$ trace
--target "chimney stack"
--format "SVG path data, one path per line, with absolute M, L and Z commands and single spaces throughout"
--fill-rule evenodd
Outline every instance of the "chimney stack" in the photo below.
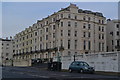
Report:
M 10 36 L 10 40 L 12 40 L 12 36 Z

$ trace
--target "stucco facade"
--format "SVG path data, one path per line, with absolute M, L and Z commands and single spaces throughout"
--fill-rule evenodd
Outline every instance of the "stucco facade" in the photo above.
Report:
M 85 61 L 86 62 L 91 66 L 95 68 L 95 71 L 112 72 L 120 72 L 120 52 L 116 51 L 118 52 L 112 52 L 98 53 L 85 54 L 77 55 L 75 58 L 76 61 Z M 61 60 L 62 64 L 62 69 L 67 69 L 68 70 L 69 69 L 69 65 L 74 61 L 74 57 L 72 56 L 64 56 L 64 58 L 63 56 Z
M 107 50 L 108 52 L 113 51 L 120 51 L 120 20 L 109 20 L 111 19 L 107 20 L 107 40 L 106 38 L 107 42 Z
M 0 58 L 1 60 L 1 64 L 0 65 L 7 66 L 7 65 L 11 65 L 11 63 L 9 64 L 6 63 L 8 62 L 12 62 L 13 56 L 13 40 L 11 39 L 4 39 L 0 38 L 1 49 L 0 56 L 1 54 Z
M 42 20 L 38 20 L 37 23 L 34 24 L 28 28 L 27 28 L 23 31 L 15 35 L 14 40 L 15 44 L 15 49 L 14 58 L 15 60 L 26 59 L 30 60 L 31 59 L 41 58 L 42 59 L 49 59 L 58 56 L 67 56 L 82 54 L 87 53 L 106 52 L 106 19 L 103 15 L 102 13 L 94 12 L 86 10 L 79 9 L 75 4 L 69 4 L 71 5 L 66 8 L 62 9 L 59 11 L 47 17 L 48 18 L 43 18 Z

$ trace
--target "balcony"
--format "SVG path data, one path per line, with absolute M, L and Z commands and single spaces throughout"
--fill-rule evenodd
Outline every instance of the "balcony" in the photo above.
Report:
M 36 53 L 42 53 L 47 52 L 58 51 L 58 48 L 58 47 L 53 47 L 55 48 L 44 49 L 38 50 L 27 52 L 18 53 L 13 55 L 13 56 L 24 55 Z M 60 47 L 59 48 L 59 50 L 62 51 L 64 50 L 64 47 L 62 46 Z

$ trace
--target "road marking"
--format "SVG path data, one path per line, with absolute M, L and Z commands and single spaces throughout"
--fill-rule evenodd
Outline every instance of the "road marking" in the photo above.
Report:
M 53 75 L 58 75 L 56 74 L 50 74 Z
M 43 78 L 51 78 L 47 76 L 46 76 L 34 75 L 30 75 L 33 76 Z
M 60 75 L 63 76 L 70 76 L 68 75 Z
M 26 73 L 20 72 L 18 73 L 20 74 L 24 74 Z

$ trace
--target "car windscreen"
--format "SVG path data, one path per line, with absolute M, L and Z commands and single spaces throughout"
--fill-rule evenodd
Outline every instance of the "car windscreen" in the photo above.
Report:
M 80 65 L 85 66 L 89 66 L 86 62 L 82 62 L 81 64 L 80 62 Z

